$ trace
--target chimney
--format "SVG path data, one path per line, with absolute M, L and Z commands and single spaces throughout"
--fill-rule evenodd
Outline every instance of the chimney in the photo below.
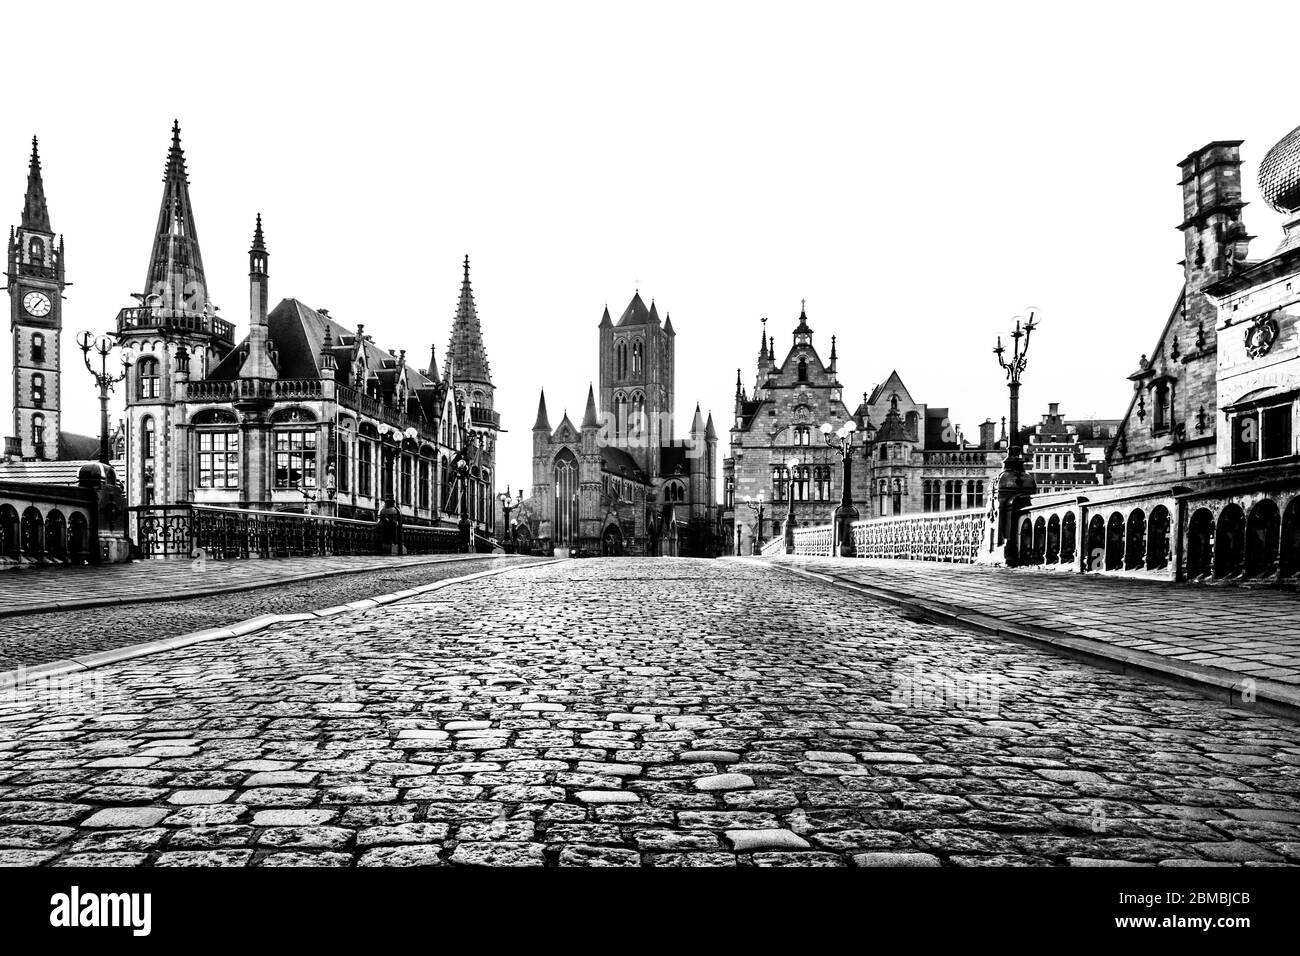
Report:
M 995 448 L 995 424 L 991 419 L 987 419 L 979 425 L 980 441 L 980 447 L 987 449 Z

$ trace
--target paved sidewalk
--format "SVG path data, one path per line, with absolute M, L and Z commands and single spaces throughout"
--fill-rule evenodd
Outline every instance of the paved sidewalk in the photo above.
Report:
M 979 615 L 1017 627 L 1078 638 L 1101 647 L 1110 646 L 1114 658 L 1138 664 L 1145 659 L 1166 659 L 1172 666 L 1219 676 L 1221 686 L 1231 686 L 1249 676 L 1260 685 L 1274 681 L 1293 692 L 1300 691 L 1300 594 L 1290 591 L 1174 584 L 1163 582 L 902 560 L 810 558 L 778 556 L 773 562 L 935 605 L 955 616 Z
M 464 554 L 408 556 L 344 556 L 195 562 L 184 560 L 139 561 L 126 564 L 18 570 L 0 573 L 0 617 L 108 605 L 204 596 L 357 572 L 404 568 L 463 558 Z

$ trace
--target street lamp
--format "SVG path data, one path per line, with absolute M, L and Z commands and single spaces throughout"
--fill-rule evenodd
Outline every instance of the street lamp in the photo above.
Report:
M 121 350 L 119 357 L 121 371 L 117 373 L 108 373 L 108 356 L 114 347 L 112 340 L 106 335 L 96 336 L 88 331 L 82 331 L 76 337 L 76 341 L 83 354 L 86 367 L 95 379 L 98 387 L 101 410 L 100 462 L 106 465 L 110 463 L 108 396 L 116 383 L 124 380 L 135 361 L 134 351 L 128 347 Z M 91 351 L 99 355 L 99 371 L 92 366 Z
M 522 505 L 523 499 L 522 488 L 517 494 L 517 499 L 512 501 L 510 489 L 508 485 L 506 490 L 498 494 L 498 500 L 502 506 L 504 522 L 507 538 L 506 548 L 508 553 L 513 553 L 516 545 L 516 532 L 510 521 L 511 512 Z
M 998 482 L 998 505 L 999 511 L 998 544 L 1005 545 L 1006 559 L 1010 565 L 1016 562 L 1017 539 L 1011 528 L 1016 500 L 1036 492 L 1036 484 L 1031 473 L 1026 470 L 1018 438 L 1019 416 L 1019 393 L 1022 375 L 1027 362 L 1027 353 L 1031 333 L 1036 327 L 1037 309 L 1029 307 L 1027 320 L 1017 316 L 1015 328 L 1012 334 L 1013 343 L 1010 360 L 1005 357 L 1006 350 L 999 335 L 993 351 L 1005 373 L 1009 390 L 1010 426 L 1007 455 Z
M 835 513 L 834 519 L 839 545 L 839 553 L 841 557 L 856 557 L 856 552 L 852 524 L 860 516 L 852 501 L 851 478 L 851 466 L 853 442 L 853 435 L 857 427 L 855 422 L 851 417 L 835 431 L 829 423 L 824 423 L 820 429 L 827 445 L 841 455 L 843 467 L 843 489 L 841 502 Z
M 756 547 L 757 551 L 762 551 L 763 541 L 764 508 L 765 504 L 763 493 L 761 491 L 756 498 L 749 496 L 745 496 L 743 503 L 751 509 L 755 514 L 757 518 L 757 524 Z
M 790 480 L 787 485 L 788 495 L 788 506 L 784 531 L 785 554 L 794 554 L 796 550 L 795 538 L 794 534 L 796 523 L 794 504 L 794 477 L 797 469 L 801 464 L 800 458 L 792 457 L 785 463 L 790 475 Z

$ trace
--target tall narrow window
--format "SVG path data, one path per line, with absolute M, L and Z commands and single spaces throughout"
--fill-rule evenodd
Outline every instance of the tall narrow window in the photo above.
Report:
M 36 455 L 39 459 L 44 457 L 45 427 L 45 421 L 44 416 L 40 414 L 35 414 L 31 420 L 32 442 L 36 449 Z
M 358 438 L 358 457 L 357 482 L 359 495 L 363 497 L 372 497 L 374 485 L 374 446 L 372 441 L 364 438 Z
M 159 397 L 159 367 L 156 359 L 146 358 L 139 361 L 137 365 L 137 370 L 139 386 L 139 396 L 141 400 L 155 399 Z
M 339 435 L 337 446 L 336 477 L 337 487 L 340 492 L 347 493 L 351 491 L 351 453 L 352 439 L 351 434 L 342 430 Z
M 644 355 L 642 342 L 638 340 L 633 343 L 632 350 L 632 371 L 634 375 L 640 374 L 643 370 L 643 361 Z
M 31 376 L 31 401 L 33 406 L 42 407 L 45 403 L 45 380 L 43 374 L 36 373 Z
M 46 362 L 45 353 L 45 339 L 43 333 L 34 333 L 31 338 L 31 360 L 33 364 L 42 365 Z
M 1163 381 L 1155 386 L 1154 395 L 1154 410 L 1153 427 L 1156 432 L 1167 430 L 1171 427 L 1172 386 L 1168 381 Z
M 408 454 L 401 454 L 400 459 L 401 478 L 400 483 L 400 503 L 409 505 L 413 503 L 413 458 Z
M 797 371 L 798 381 L 805 382 L 808 380 L 808 364 L 805 358 L 800 358 Z
M 578 466 L 575 456 L 567 449 L 563 449 L 556 457 L 554 464 L 555 481 L 554 486 L 554 523 L 553 540 L 571 546 L 576 540 L 578 532 Z
M 430 462 L 424 459 L 420 459 L 418 469 L 418 507 L 422 509 L 426 509 L 430 507 Z

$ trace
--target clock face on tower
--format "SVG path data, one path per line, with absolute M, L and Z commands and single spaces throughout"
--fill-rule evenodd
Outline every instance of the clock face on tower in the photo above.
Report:
M 51 302 L 48 296 L 41 292 L 33 291 L 25 295 L 22 301 L 25 310 L 31 315 L 37 317 L 43 317 L 49 314 L 51 310 Z

